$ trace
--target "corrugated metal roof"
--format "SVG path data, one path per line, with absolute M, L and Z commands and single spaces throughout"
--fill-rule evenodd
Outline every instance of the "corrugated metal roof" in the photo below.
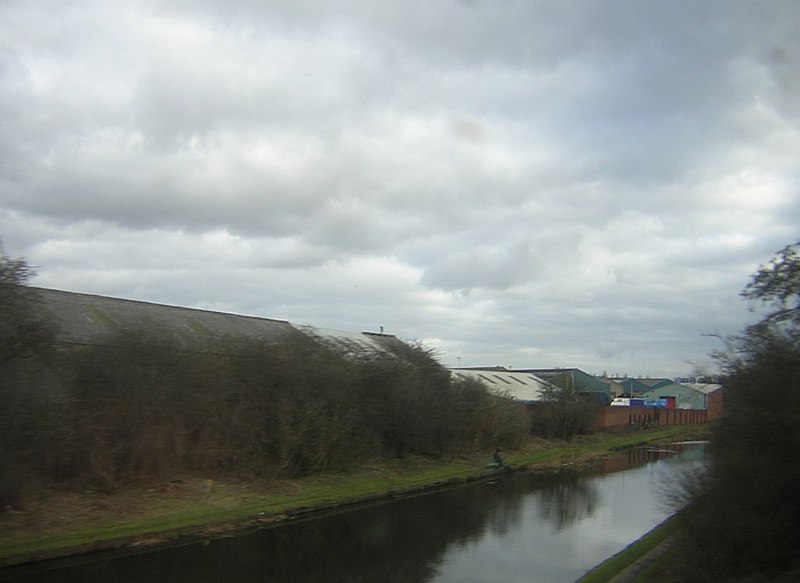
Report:
M 93 344 L 102 341 L 104 337 L 119 331 L 144 329 L 163 333 L 185 346 L 195 345 L 199 342 L 230 338 L 247 338 L 276 342 L 301 333 L 316 337 L 345 355 L 355 355 L 367 353 L 384 353 L 392 346 L 403 342 L 392 335 L 365 333 L 308 326 L 300 326 L 281 320 L 160 304 L 148 302 L 42 288 L 32 288 L 38 293 L 44 314 L 54 323 L 59 340 L 66 343 Z
M 503 396 L 509 396 L 513 399 L 523 402 L 533 402 L 542 401 L 544 397 L 544 390 L 552 385 L 548 382 L 530 373 L 525 373 L 495 370 L 477 370 L 451 369 L 451 375 L 456 378 L 476 380 L 486 385 L 493 393 Z
M 551 383 L 562 386 L 564 382 L 570 382 L 574 386 L 578 388 L 579 392 L 586 393 L 602 393 L 606 395 L 610 395 L 610 385 L 591 375 L 578 368 L 551 368 L 547 369 L 529 368 L 518 368 L 517 371 L 532 374 Z
M 344 354 L 350 356 L 357 356 L 365 354 L 369 354 L 384 353 L 388 352 L 384 345 L 378 340 L 380 336 L 395 338 L 389 335 L 382 335 L 328 328 L 309 326 L 300 326 L 299 330 L 319 339 L 327 345 Z
M 686 386 L 703 393 L 703 394 L 707 395 L 716 391 L 722 388 L 722 385 L 713 383 L 681 383 L 682 385 Z
M 55 325 L 61 341 L 79 343 L 93 343 L 112 333 L 123 330 L 145 329 L 165 332 L 183 343 L 226 337 L 247 337 L 272 341 L 298 332 L 289 322 L 285 321 L 167 305 L 50 289 L 34 288 L 38 293 L 43 310 Z
M 672 382 L 670 379 L 662 378 L 639 378 L 637 381 L 647 386 L 652 388 L 656 386 L 656 385 L 665 384 Z

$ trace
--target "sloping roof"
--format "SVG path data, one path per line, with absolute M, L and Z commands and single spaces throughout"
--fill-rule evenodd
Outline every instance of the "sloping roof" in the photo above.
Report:
M 597 377 L 597 380 L 609 386 L 609 392 L 623 392 L 624 388 L 618 379 L 607 377 Z
M 119 331 L 144 329 L 163 332 L 185 346 L 195 345 L 199 342 L 230 338 L 244 338 L 278 342 L 294 335 L 304 334 L 314 336 L 345 355 L 382 352 L 404 343 L 392 335 L 355 332 L 308 326 L 298 326 L 283 320 L 220 312 L 43 288 L 33 288 L 37 293 L 43 313 L 54 325 L 59 341 L 64 343 L 91 344 L 102 341 L 104 337 Z
M 661 395 L 669 395 L 678 393 L 685 394 L 696 393 L 698 392 L 686 385 L 673 382 L 666 384 L 660 384 L 659 386 L 651 388 L 643 392 L 644 395 L 654 395 L 657 393 Z
M 456 378 L 477 380 L 487 386 L 492 393 L 502 396 L 508 396 L 515 400 L 527 403 L 542 401 L 544 397 L 544 390 L 552 385 L 548 382 L 532 374 L 527 373 L 496 370 L 451 369 L 451 375 Z
M 577 387 L 580 392 L 585 393 L 602 393 L 609 396 L 610 390 L 610 385 L 578 368 L 550 368 L 546 369 L 526 368 L 516 369 L 516 371 L 532 374 L 551 383 L 558 384 L 566 378 Z
M 706 395 L 714 392 L 722 388 L 722 384 L 708 383 L 679 383 L 685 386 L 689 387 Z
M 242 337 L 262 339 L 272 341 L 298 331 L 287 321 L 240 315 L 87 294 L 40 288 L 35 288 L 46 316 L 55 324 L 60 341 L 89 345 L 116 331 L 141 329 L 163 330 L 184 344 L 204 339 L 230 337 Z
M 356 357 L 366 354 L 386 353 L 390 351 L 392 340 L 396 343 L 403 343 L 393 335 L 364 332 L 357 332 L 337 329 L 308 326 L 302 326 L 297 328 L 302 332 L 313 336 L 342 354 L 351 357 Z
M 642 394 L 652 389 L 640 379 L 630 378 L 621 379 L 621 383 L 626 392 L 637 394 Z
M 652 389 L 649 392 L 657 391 L 662 393 L 671 390 L 680 390 L 684 392 L 687 391 L 703 395 L 707 395 L 723 387 L 722 385 L 709 383 L 677 383 L 673 382 L 671 383 L 657 386 Z
M 674 382 L 669 379 L 663 378 L 639 378 L 638 381 L 647 386 L 651 388 L 658 388 L 658 387 L 670 384 Z

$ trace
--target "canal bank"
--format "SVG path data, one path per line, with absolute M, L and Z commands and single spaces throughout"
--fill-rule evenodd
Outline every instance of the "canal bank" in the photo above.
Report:
M 639 575 L 648 569 L 657 561 L 663 557 L 675 545 L 675 535 L 679 527 L 678 516 L 673 516 L 663 522 L 616 554 L 606 560 L 580 578 L 576 583 L 633 583 Z
M 107 549 L 134 552 L 172 545 L 179 545 L 206 538 L 222 537 L 279 523 L 380 502 L 387 499 L 405 497 L 466 482 L 491 478 L 493 473 L 485 467 L 488 455 L 481 455 L 444 461 L 425 459 L 384 460 L 351 472 L 314 476 L 303 480 L 239 483 L 232 484 L 208 479 L 183 478 L 164 484 L 153 484 L 137 490 L 111 493 L 88 492 L 41 495 L 34 506 L 0 519 L 4 534 L 0 547 L 0 560 L 4 566 Z M 706 427 L 675 427 L 625 434 L 587 436 L 572 443 L 533 440 L 519 451 L 505 453 L 506 460 L 515 471 L 535 470 L 546 471 L 569 466 L 577 467 L 621 449 L 639 444 L 702 437 Z

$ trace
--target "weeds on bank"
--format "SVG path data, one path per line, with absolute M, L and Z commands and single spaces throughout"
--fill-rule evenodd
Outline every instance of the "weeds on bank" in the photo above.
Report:
M 124 540 L 128 544 L 189 530 L 201 534 L 205 526 L 213 533 L 215 526 L 229 525 L 234 529 L 239 522 L 259 517 L 266 520 L 297 511 L 369 499 L 429 486 L 476 478 L 485 473 L 485 455 L 441 461 L 411 457 L 401 460 L 381 460 L 356 470 L 316 475 L 296 480 L 276 480 L 268 484 L 234 485 L 219 483 L 209 487 L 188 485 L 180 493 L 137 498 L 120 512 L 114 505 L 124 501 L 124 496 L 85 493 L 86 498 L 103 496 L 103 503 L 107 508 L 81 520 L 66 513 L 61 521 L 55 519 L 45 527 L 18 528 L 0 539 L 0 561 L 11 562 L 12 557 L 38 555 L 59 549 L 78 549 L 106 541 Z M 626 447 L 649 442 L 680 439 L 695 435 L 703 428 L 672 427 L 622 435 L 602 434 L 586 436 L 573 442 L 556 442 L 532 438 L 516 451 L 504 454 L 508 463 L 515 466 L 548 467 L 604 455 Z M 92 514 L 84 505 L 81 514 Z M 47 512 L 46 504 L 39 512 Z

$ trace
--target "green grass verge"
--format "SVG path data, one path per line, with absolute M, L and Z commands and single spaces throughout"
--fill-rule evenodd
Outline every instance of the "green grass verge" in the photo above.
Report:
M 553 447 L 533 452 L 523 452 L 509 456 L 509 462 L 520 465 L 536 465 L 560 460 L 569 461 L 582 456 L 588 456 L 608 453 L 634 446 L 663 441 L 671 441 L 694 438 L 700 433 L 705 430 L 705 426 L 672 426 L 639 432 L 616 434 L 594 434 L 574 443 L 554 442 Z
M 473 459 L 459 459 L 440 463 L 387 460 L 374 467 L 333 474 L 322 474 L 291 482 L 289 491 L 254 496 L 231 507 L 221 507 L 202 497 L 172 500 L 167 504 L 128 521 L 100 520 L 60 529 L 56 532 L 16 532 L 0 538 L 0 564 L 17 562 L 13 558 L 38 557 L 66 554 L 109 541 L 158 538 L 168 533 L 177 533 L 221 525 L 233 525 L 251 518 L 276 516 L 309 508 L 321 507 L 368 499 L 395 492 L 478 477 L 485 472 L 486 455 Z M 507 463 L 518 466 L 544 466 L 578 462 L 636 445 L 695 436 L 703 430 L 702 426 L 676 426 L 632 433 L 616 434 L 595 434 L 570 443 L 560 442 L 533 442 L 506 456 Z
M 607 582 L 633 564 L 676 532 L 678 528 L 678 521 L 675 517 L 671 517 L 640 538 L 587 573 L 576 583 L 603 583 Z

